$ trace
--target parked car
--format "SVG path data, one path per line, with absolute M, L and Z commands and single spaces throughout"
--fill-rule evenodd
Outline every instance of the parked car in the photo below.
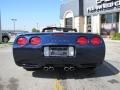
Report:
M 77 33 L 77 31 L 76 29 L 66 28 L 52 27 L 48 27 L 43 29 L 42 33 L 35 33 L 19 35 L 16 39 L 13 46 L 13 52 L 15 63 L 19 66 L 23 67 L 27 70 L 29 70 L 35 68 L 42 68 L 45 70 L 54 70 L 55 67 L 64 67 L 64 70 L 69 71 L 67 70 L 71 70 L 71 71 L 75 69 L 75 67 L 80 68 L 95 68 L 103 63 L 105 55 L 105 45 L 103 40 L 100 35 L 89 33 Z
M 2 31 L 2 42 L 4 43 L 8 43 L 9 39 L 10 41 L 10 37 L 9 33 L 5 32 Z

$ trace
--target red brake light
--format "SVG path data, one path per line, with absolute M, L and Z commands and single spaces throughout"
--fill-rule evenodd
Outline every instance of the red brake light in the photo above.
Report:
M 24 37 L 20 37 L 19 39 L 18 37 L 17 44 L 22 45 L 28 44 L 27 43 L 27 39 Z
M 87 38 L 83 36 L 84 37 L 80 37 L 77 39 L 77 43 L 81 45 L 85 45 L 88 44 L 88 39 Z
M 33 45 L 37 45 L 41 43 L 41 41 L 40 37 L 33 37 L 32 39 L 31 37 L 30 43 Z
M 91 43 L 96 46 L 101 44 L 101 40 L 100 37 L 96 36 L 91 39 Z

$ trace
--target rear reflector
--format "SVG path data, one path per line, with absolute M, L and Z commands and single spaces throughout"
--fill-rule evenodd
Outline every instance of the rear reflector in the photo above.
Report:
M 96 36 L 91 39 L 91 43 L 96 46 L 101 44 L 101 40 L 100 37 Z
M 23 37 L 20 37 L 19 39 L 18 37 L 17 44 L 22 45 L 23 45 L 27 44 L 28 40 L 27 42 L 27 38 Z
M 69 47 L 68 51 L 69 49 L 69 56 L 74 56 L 74 47 Z
M 44 47 L 44 56 L 49 56 L 49 47 Z
M 37 45 L 41 43 L 41 41 L 40 37 L 33 37 L 32 39 L 31 37 L 30 44 L 35 45 Z
M 77 43 L 80 45 L 84 45 L 88 44 L 88 39 L 86 37 L 82 36 L 77 39 Z

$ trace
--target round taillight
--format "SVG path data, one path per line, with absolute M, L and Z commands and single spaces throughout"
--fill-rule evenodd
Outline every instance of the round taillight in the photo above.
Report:
M 84 45 L 88 44 L 88 39 L 87 38 L 83 36 L 84 37 L 80 37 L 77 39 L 77 43 L 80 45 Z
M 41 43 L 41 41 L 40 37 L 33 37 L 32 39 L 31 37 L 30 44 L 35 45 L 37 45 Z
M 18 37 L 17 44 L 22 45 L 23 45 L 27 44 L 28 40 L 27 42 L 27 38 L 23 37 L 20 37 L 19 39 Z
M 91 39 L 91 43 L 96 46 L 101 44 L 101 38 L 97 36 L 96 36 Z

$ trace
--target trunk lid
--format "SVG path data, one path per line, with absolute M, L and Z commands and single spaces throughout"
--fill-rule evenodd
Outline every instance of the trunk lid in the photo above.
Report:
M 41 41 L 42 45 L 75 45 L 76 43 L 77 38 L 80 36 L 87 36 L 88 38 L 92 35 L 93 37 L 93 34 L 78 33 L 34 33 L 30 34 L 25 34 L 26 37 L 26 35 L 31 37 L 35 36 L 39 36 L 41 38 L 42 42 Z

